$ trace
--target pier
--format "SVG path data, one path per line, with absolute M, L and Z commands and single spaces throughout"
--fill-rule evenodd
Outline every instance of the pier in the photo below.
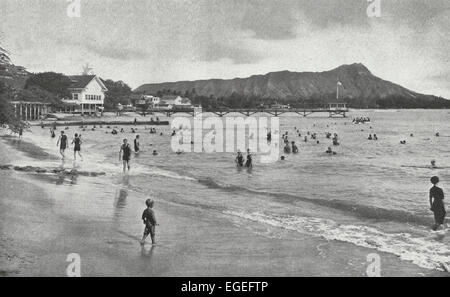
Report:
M 297 108 L 239 108 L 235 109 L 229 108 L 205 108 L 201 110 L 203 113 L 207 112 L 215 114 L 221 117 L 231 113 L 239 113 L 245 116 L 250 116 L 259 113 L 265 113 L 274 116 L 280 116 L 287 113 L 295 113 L 301 116 L 306 117 L 314 113 L 327 113 L 329 117 L 341 117 L 346 118 L 346 115 L 349 111 L 346 103 L 329 103 L 324 105 L 308 106 Z M 145 111 L 147 113 L 162 113 L 169 117 L 174 114 L 181 113 L 189 114 L 193 116 L 200 111 L 196 109 L 190 107 L 188 108 L 180 108 L 179 107 L 172 109 L 168 109 L 150 108 Z

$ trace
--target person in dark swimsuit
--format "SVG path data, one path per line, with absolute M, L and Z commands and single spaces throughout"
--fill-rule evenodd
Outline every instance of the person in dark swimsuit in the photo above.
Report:
M 292 144 L 292 151 L 294 154 L 298 153 L 298 148 L 293 140 L 291 144 Z
M 239 151 L 238 150 L 237 155 L 236 160 L 235 160 L 238 167 L 243 167 L 244 163 L 244 158 L 241 152 Z
M 147 208 L 143 211 L 142 215 L 142 219 L 145 226 L 143 236 L 140 242 L 143 246 L 148 235 L 150 235 L 151 239 L 153 245 L 156 244 L 155 235 L 155 226 L 159 225 L 156 220 L 155 214 L 153 209 L 154 201 L 150 199 L 147 199 L 145 203 L 146 203 Z
M 252 168 L 252 156 L 250 152 L 250 149 L 247 149 L 247 159 L 245 165 L 246 167 L 251 168 Z
M 77 152 L 82 161 L 83 159 L 83 158 L 80 152 L 81 150 L 81 146 L 82 142 L 81 139 L 81 135 L 78 135 L 78 133 L 75 133 L 74 139 L 72 140 L 72 144 L 74 144 L 74 159 L 75 161 Z
M 61 131 L 61 134 L 57 142 L 57 147 L 61 148 L 60 149 L 60 153 L 62 157 L 62 159 L 65 159 L 65 150 L 68 146 L 68 142 L 67 137 L 64 133 L 64 131 Z
M 123 160 L 123 172 L 125 172 L 127 168 L 129 172 L 130 168 L 130 165 L 131 149 L 127 139 L 123 139 L 123 143 L 121 146 L 119 154 L 119 161 Z
M 443 191 L 440 187 L 436 187 L 439 182 L 439 178 L 437 176 L 433 176 L 432 178 L 431 176 L 431 182 L 434 186 L 430 188 L 429 195 L 430 209 L 434 214 L 435 223 L 432 229 L 435 231 L 439 228 L 439 226 L 444 224 L 446 212 L 444 202 L 444 195 Z
M 135 153 L 139 153 L 140 149 L 139 136 L 140 135 L 136 135 L 136 138 L 134 140 L 134 149 Z

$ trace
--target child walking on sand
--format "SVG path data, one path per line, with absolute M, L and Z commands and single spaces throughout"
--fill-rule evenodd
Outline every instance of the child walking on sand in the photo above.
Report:
M 444 224 L 444 223 L 446 212 L 443 200 L 444 200 L 444 195 L 443 191 L 440 187 L 436 187 L 439 182 L 439 178 L 437 176 L 433 176 L 432 178 L 431 176 L 431 182 L 434 186 L 430 188 L 429 195 L 430 209 L 434 214 L 435 223 L 432 229 L 435 231 L 439 228 L 439 226 Z
M 141 242 L 141 244 L 144 244 L 147 237 L 150 233 L 152 244 L 156 244 L 155 237 L 155 226 L 157 226 L 156 218 L 153 209 L 154 201 L 150 199 L 147 199 L 145 203 L 146 203 L 147 208 L 143 211 L 142 218 L 145 227 L 143 235 Z

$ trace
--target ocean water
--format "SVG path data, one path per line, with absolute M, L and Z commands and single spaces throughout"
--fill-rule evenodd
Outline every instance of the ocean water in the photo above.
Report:
M 328 118 L 320 115 L 303 118 L 297 115 L 279 117 L 280 125 L 277 137 L 286 132 L 299 148 L 298 155 L 279 153 L 286 156 L 286 160 L 272 163 L 261 163 L 256 155 L 253 170 L 237 169 L 234 162 L 235 154 L 230 152 L 214 153 L 202 153 L 188 152 L 178 155 L 171 148 L 170 126 L 157 126 L 157 134 L 152 134 L 142 126 L 137 127 L 141 145 L 141 153 L 132 156 L 132 171 L 124 178 L 118 156 L 123 137 L 132 142 L 136 134 L 130 133 L 131 126 L 124 126 L 126 132 L 112 135 L 106 127 L 83 131 L 77 127 L 70 127 L 66 132 L 71 140 L 75 131 L 82 134 L 84 160 L 73 163 L 72 149 L 67 150 L 68 161 L 61 165 L 55 139 L 50 138 L 48 129 L 34 128 L 25 137 L 49 153 L 49 158 L 43 158 L 30 165 L 75 167 L 83 170 L 107 172 L 105 177 L 90 178 L 90 186 L 76 189 L 78 195 L 89 197 L 89 204 L 84 200 L 73 206 L 82 214 L 101 216 L 97 210 L 110 203 L 108 197 L 115 195 L 114 210 L 115 224 L 136 224 L 131 214 L 141 210 L 144 199 L 148 198 L 198 209 L 200 216 L 202 212 L 215 212 L 225 218 L 243 225 L 270 227 L 273 236 L 282 238 L 287 230 L 318 237 L 331 241 L 336 240 L 396 255 L 423 268 L 442 270 L 450 263 L 450 234 L 429 232 L 434 220 L 428 202 L 429 178 L 438 174 L 445 194 L 450 193 L 450 111 L 444 110 L 353 110 L 347 118 Z M 89 187 L 106 186 L 105 197 L 90 197 Z M 338 133 L 340 146 L 331 146 L 331 140 L 325 137 L 325 132 Z M 371 117 L 371 123 L 355 125 L 350 120 L 359 116 Z M 312 140 L 302 141 L 308 131 L 317 133 L 319 144 Z M 131 204 L 125 200 L 130 194 L 140 198 L 139 203 Z M 324 153 L 329 145 L 338 153 L 330 156 Z M 63 184 L 77 184 L 67 178 L 56 182 Z M 368 134 L 377 134 L 379 140 L 367 140 Z M 436 160 L 437 169 L 428 168 L 431 160 Z M 124 210 L 131 207 L 137 208 L 132 213 Z M 160 154 L 153 157 L 152 150 L 157 150 Z M 254 232 L 260 232 L 261 228 L 255 227 Z M 400 144 L 400 140 L 406 140 L 406 144 Z M 105 221 L 111 214 L 105 214 Z

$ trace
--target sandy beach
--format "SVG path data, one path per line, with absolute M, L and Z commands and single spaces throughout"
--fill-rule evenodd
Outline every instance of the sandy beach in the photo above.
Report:
M 194 206 L 196 202 L 182 204 L 163 197 L 156 197 L 155 209 L 158 221 L 157 234 L 158 245 L 152 247 L 148 243 L 142 248 L 138 242 L 143 230 L 140 216 L 144 208 L 145 193 L 139 193 L 130 186 L 134 183 L 135 176 L 63 177 L 53 174 L 41 174 L 0 170 L 0 247 L 0 275 L 5 276 L 65 276 L 68 263 L 65 258 L 71 253 L 78 253 L 81 258 L 81 276 L 365 276 L 369 263 L 366 257 L 376 250 L 355 246 L 349 243 L 323 239 L 250 221 L 244 222 L 214 208 L 203 209 Z M 40 164 L 42 158 L 58 162 L 57 152 L 48 153 L 26 139 L 20 141 L 9 136 L 0 138 L 0 164 Z M 446 273 L 421 268 L 392 254 L 377 252 L 381 255 L 382 276 L 440 276 Z

